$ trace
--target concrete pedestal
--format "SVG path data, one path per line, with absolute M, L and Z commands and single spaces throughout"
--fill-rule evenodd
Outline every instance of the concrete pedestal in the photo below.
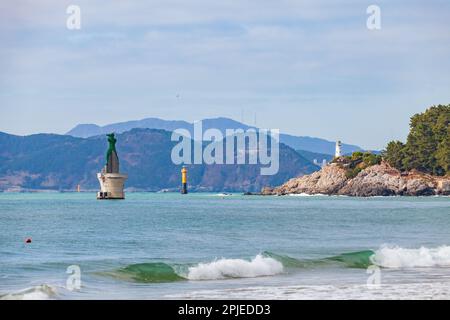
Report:
M 97 199 L 103 200 L 104 199 L 125 199 L 124 189 L 124 185 L 125 181 L 128 177 L 127 175 L 116 173 L 98 173 L 97 175 L 100 185 L 100 192 L 97 193 Z

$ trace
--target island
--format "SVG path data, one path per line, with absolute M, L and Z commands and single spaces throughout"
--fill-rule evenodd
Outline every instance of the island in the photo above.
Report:
M 406 143 L 395 141 L 390 142 L 385 149 L 379 154 L 368 152 L 354 152 L 353 154 L 335 157 L 331 162 L 320 170 L 309 175 L 294 178 L 275 188 L 265 187 L 260 194 L 267 195 L 278 195 L 301 194 L 315 195 L 319 194 L 367 197 L 372 196 L 415 196 L 450 195 L 450 129 L 449 125 L 450 115 L 450 104 L 430 107 L 423 113 L 414 115 L 411 119 L 410 130 Z

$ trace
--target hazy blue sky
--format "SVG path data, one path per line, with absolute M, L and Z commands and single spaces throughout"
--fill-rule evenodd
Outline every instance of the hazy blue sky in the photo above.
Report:
M 0 1 L 0 131 L 17 134 L 44 132 L 64 133 L 80 122 L 102 124 L 148 117 L 171 119 L 197 120 L 206 117 L 225 116 L 254 124 L 255 114 L 258 127 L 278 128 L 287 133 L 322 137 L 332 140 L 340 139 L 369 148 L 382 148 L 389 139 L 405 139 L 410 116 L 433 104 L 450 103 L 450 1 L 374 1 L 355 0 L 351 1 L 295 0 L 154 0 L 146 1 L 54 0 Z M 67 30 L 66 25 L 66 9 L 71 3 L 81 6 L 81 30 Z M 367 7 L 372 4 L 381 6 L 381 30 L 371 31 L 366 28 Z

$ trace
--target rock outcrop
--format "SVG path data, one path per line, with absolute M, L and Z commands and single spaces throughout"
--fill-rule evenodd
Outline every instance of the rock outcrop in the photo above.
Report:
M 273 189 L 264 188 L 261 194 L 270 195 L 302 194 L 300 193 L 311 194 L 341 195 L 367 197 L 370 196 L 387 196 L 404 195 L 415 196 L 438 195 L 450 195 L 450 177 L 438 177 L 429 175 L 416 171 L 412 171 L 407 173 L 403 173 L 383 162 L 381 164 L 371 166 L 363 170 L 355 178 L 347 178 L 346 169 L 335 163 L 328 165 L 321 170 L 312 174 L 289 180 L 284 184 Z

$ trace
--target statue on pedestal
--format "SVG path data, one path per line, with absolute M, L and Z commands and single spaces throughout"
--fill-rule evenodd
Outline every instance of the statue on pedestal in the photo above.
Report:
M 124 183 L 127 178 L 127 174 L 121 174 L 119 168 L 119 160 L 116 149 L 116 144 L 117 140 L 115 137 L 114 133 L 112 133 L 107 135 L 108 139 L 109 147 L 106 154 L 106 164 L 102 170 L 97 175 L 100 185 L 100 190 L 97 194 L 97 199 L 125 199 L 124 188 Z

